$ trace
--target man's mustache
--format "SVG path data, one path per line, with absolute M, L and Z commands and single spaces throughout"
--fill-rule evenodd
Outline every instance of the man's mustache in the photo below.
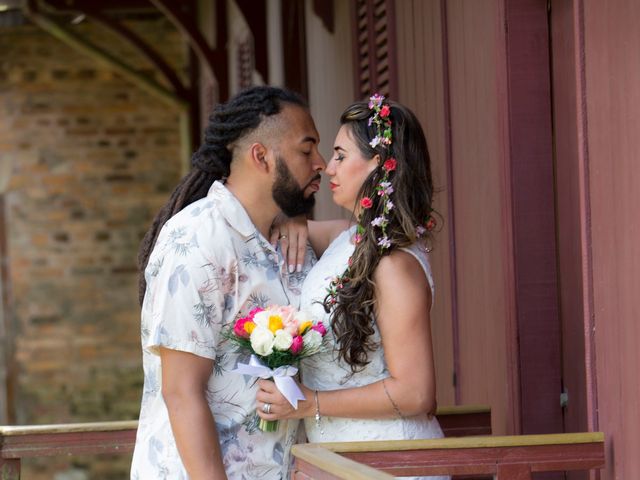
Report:
M 317 181 L 321 181 L 321 174 L 317 173 L 303 188 L 303 190 L 307 188 L 309 186 L 314 182 Z

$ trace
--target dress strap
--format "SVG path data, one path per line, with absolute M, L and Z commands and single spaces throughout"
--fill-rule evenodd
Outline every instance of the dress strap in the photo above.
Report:
M 418 242 L 408 247 L 404 247 L 400 249 L 412 255 L 418 261 L 422 268 L 424 272 L 430 287 L 431 288 L 432 298 L 435 298 L 435 286 L 432 273 L 427 251 L 423 243 Z

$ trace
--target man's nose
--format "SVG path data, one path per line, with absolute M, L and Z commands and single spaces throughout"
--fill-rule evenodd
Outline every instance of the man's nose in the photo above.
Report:
M 314 171 L 320 172 L 321 171 L 325 170 L 326 166 L 327 166 L 326 162 L 322 155 L 318 152 L 314 159 L 314 163 L 313 165 Z

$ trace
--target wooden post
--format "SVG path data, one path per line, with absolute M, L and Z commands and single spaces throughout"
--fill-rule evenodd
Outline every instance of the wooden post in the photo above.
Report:
M 20 478 L 21 459 L 4 459 L 0 458 L 0 480 L 19 480 Z

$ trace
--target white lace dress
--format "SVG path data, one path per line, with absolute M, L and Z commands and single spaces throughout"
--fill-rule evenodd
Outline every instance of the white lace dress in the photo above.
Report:
M 313 314 L 315 318 L 323 321 L 328 330 L 326 339 L 328 347 L 322 352 L 304 359 L 301 364 L 302 382 L 313 390 L 332 390 L 362 386 L 376 382 L 389 376 L 382 347 L 369 354 L 370 363 L 362 371 L 350 376 L 350 366 L 339 359 L 335 350 L 335 339 L 330 328 L 330 317 L 325 312 L 321 303 L 327 293 L 327 288 L 332 278 L 343 273 L 346 268 L 348 259 L 353 252 L 354 247 L 352 240 L 355 227 L 341 233 L 331 244 L 308 274 L 302 288 L 301 301 L 301 308 Z M 359 419 L 331 417 L 322 416 L 321 429 L 317 428 L 314 417 L 305 419 L 305 427 L 309 442 L 361 441 L 441 438 L 443 435 L 436 418 L 429 419 L 426 414 L 413 417 L 389 419 Z M 406 250 L 418 259 L 433 290 L 433 281 L 427 255 L 421 246 L 416 245 Z M 376 341 L 380 340 L 378 328 L 374 325 Z M 444 480 L 450 477 L 421 477 Z

